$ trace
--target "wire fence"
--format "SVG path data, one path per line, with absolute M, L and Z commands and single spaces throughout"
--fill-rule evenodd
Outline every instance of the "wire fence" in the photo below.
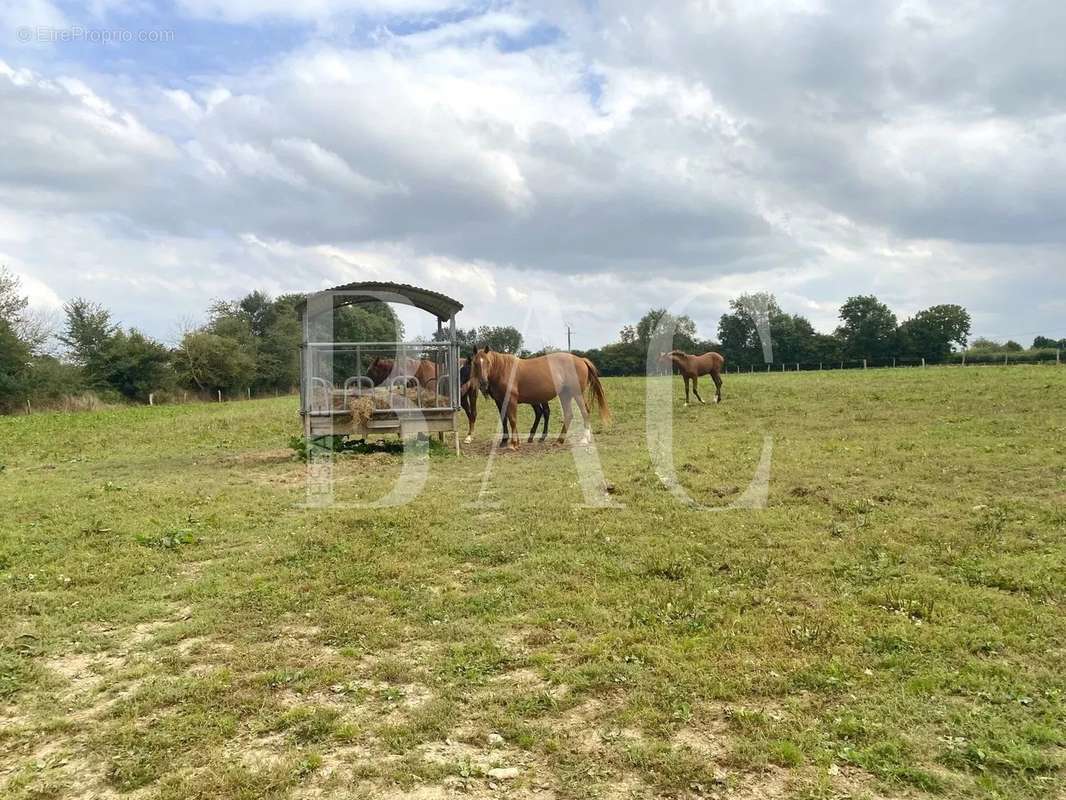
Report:
M 818 361 L 780 362 L 752 364 L 727 364 L 724 370 L 728 373 L 743 373 L 805 371 L 832 371 L 862 369 L 948 367 L 1041 365 L 1061 366 L 1063 359 L 1062 350 L 1041 350 L 999 353 L 953 353 L 946 359 L 935 360 L 918 357 L 859 358 Z

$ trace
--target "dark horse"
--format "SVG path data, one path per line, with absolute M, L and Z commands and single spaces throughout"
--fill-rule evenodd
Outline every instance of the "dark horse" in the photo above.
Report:
M 469 432 L 464 442 L 469 444 L 472 440 L 472 435 L 477 416 L 477 400 L 478 386 L 477 382 L 471 379 L 471 367 L 468 359 L 461 359 L 460 378 L 460 393 L 461 405 L 468 419 Z M 542 418 L 543 420 L 543 431 L 539 441 L 544 441 L 547 437 L 550 412 L 549 403 L 529 403 L 533 407 L 535 419 L 527 441 L 532 442 Z M 503 441 L 508 440 L 508 421 L 503 406 L 503 397 L 496 398 L 489 392 L 485 392 L 486 397 L 494 399 L 498 408 L 503 426 Z
M 404 358 L 402 368 L 398 367 L 394 359 L 376 357 L 370 363 L 367 369 L 367 375 L 376 385 L 380 385 L 391 377 L 407 376 L 419 385 L 427 389 L 435 389 L 438 376 L 437 365 L 432 361 L 425 359 Z
M 714 352 L 708 352 L 701 355 L 690 355 L 678 350 L 660 354 L 659 361 L 664 362 L 669 360 L 677 367 L 683 378 L 685 387 L 685 405 L 689 404 L 689 382 L 691 381 L 693 392 L 700 403 L 704 403 L 698 392 L 697 383 L 699 376 L 709 374 L 714 382 L 716 387 L 715 403 L 721 402 L 721 389 L 722 383 L 720 372 L 724 363 L 724 357 Z

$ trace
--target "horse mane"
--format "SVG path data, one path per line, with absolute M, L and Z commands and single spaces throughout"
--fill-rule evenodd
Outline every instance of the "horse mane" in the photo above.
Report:
M 494 350 L 489 352 L 491 365 L 488 377 L 495 383 L 503 383 L 507 377 L 503 374 L 506 369 L 506 366 L 518 358 L 515 355 Z

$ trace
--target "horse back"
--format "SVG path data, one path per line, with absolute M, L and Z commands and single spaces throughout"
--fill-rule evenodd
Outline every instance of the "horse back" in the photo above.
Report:
M 718 353 L 712 352 L 697 356 L 690 356 L 690 363 L 696 368 L 695 373 L 698 375 L 705 375 L 711 372 L 721 372 L 725 359 Z

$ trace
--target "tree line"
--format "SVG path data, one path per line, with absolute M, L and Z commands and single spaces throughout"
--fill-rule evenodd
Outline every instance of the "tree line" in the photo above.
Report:
M 104 306 L 78 297 L 64 305 L 61 322 L 52 322 L 32 313 L 15 276 L 0 266 L 0 411 L 16 410 L 29 404 L 47 405 L 80 393 L 92 393 L 105 401 L 146 401 L 151 394 L 160 402 L 190 393 L 207 396 L 288 392 L 298 384 L 301 332 L 297 309 L 305 295 L 289 294 L 273 297 L 257 290 L 238 300 L 218 300 L 210 306 L 205 324 L 184 331 L 177 346 L 168 346 L 134 328 L 123 327 Z M 658 331 L 674 328 L 673 347 L 690 352 L 721 351 L 730 367 L 764 366 L 768 356 L 774 364 L 812 363 L 867 359 L 875 365 L 896 357 L 939 363 L 958 357 L 970 334 L 970 315 L 959 305 L 935 305 L 900 323 L 894 313 L 874 296 L 850 297 L 839 309 L 840 326 L 831 334 L 817 332 L 805 317 L 783 311 L 772 294 L 758 293 L 737 296 L 719 321 L 716 340 L 702 338 L 690 316 L 672 316 L 666 309 L 650 309 L 638 322 L 622 327 L 616 342 L 578 353 L 590 357 L 605 375 L 636 375 L 645 373 L 648 347 Z M 337 308 L 333 321 L 335 341 L 400 341 L 405 336 L 402 323 L 386 303 L 370 303 Z M 522 335 L 514 326 L 484 326 L 456 331 L 464 355 L 479 345 L 524 356 L 539 355 L 524 348 Z M 1018 343 L 976 339 L 965 353 L 976 361 L 1025 350 Z M 1066 346 L 1066 341 L 1037 336 L 1032 347 L 1050 352 Z M 439 331 L 433 338 L 444 339 L 448 333 Z
M 967 353 L 973 362 L 996 360 L 991 354 L 1026 350 L 1013 341 L 1003 344 L 977 338 L 967 351 L 972 319 L 964 308 L 955 304 L 933 305 L 900 322 L 893 310 L 873 295 L 859 295 L 848 298 L 838 310 L 839 326 L 831 333 L 819 333 L 805 316 L 785 312 L 771 293 L 742 294 L 729 302 L 729 309 L 719 320 L 716 339 L 701 338 L 692 319 L 686 315 L 675 317 L 663 308 L 649 310 L 636 324 L 622 327 L 617 342 L 582 352 L 594 361 L 604 375 L 632 375 L 645 373 L 648 348 L 657 330 L 676 328 L 672 347 L 694 354 L 714 350 L 724 355 L 728 369 L 764 368 L 768 365 L 823 364 L 827 367 L 864 361 L 873 366 L 922 361 L 932 364 L 957 362 Z M 1026 360 L 1054 359 L 1054 349 L 1066 346 L 1066 341 L 1037 336 Z

